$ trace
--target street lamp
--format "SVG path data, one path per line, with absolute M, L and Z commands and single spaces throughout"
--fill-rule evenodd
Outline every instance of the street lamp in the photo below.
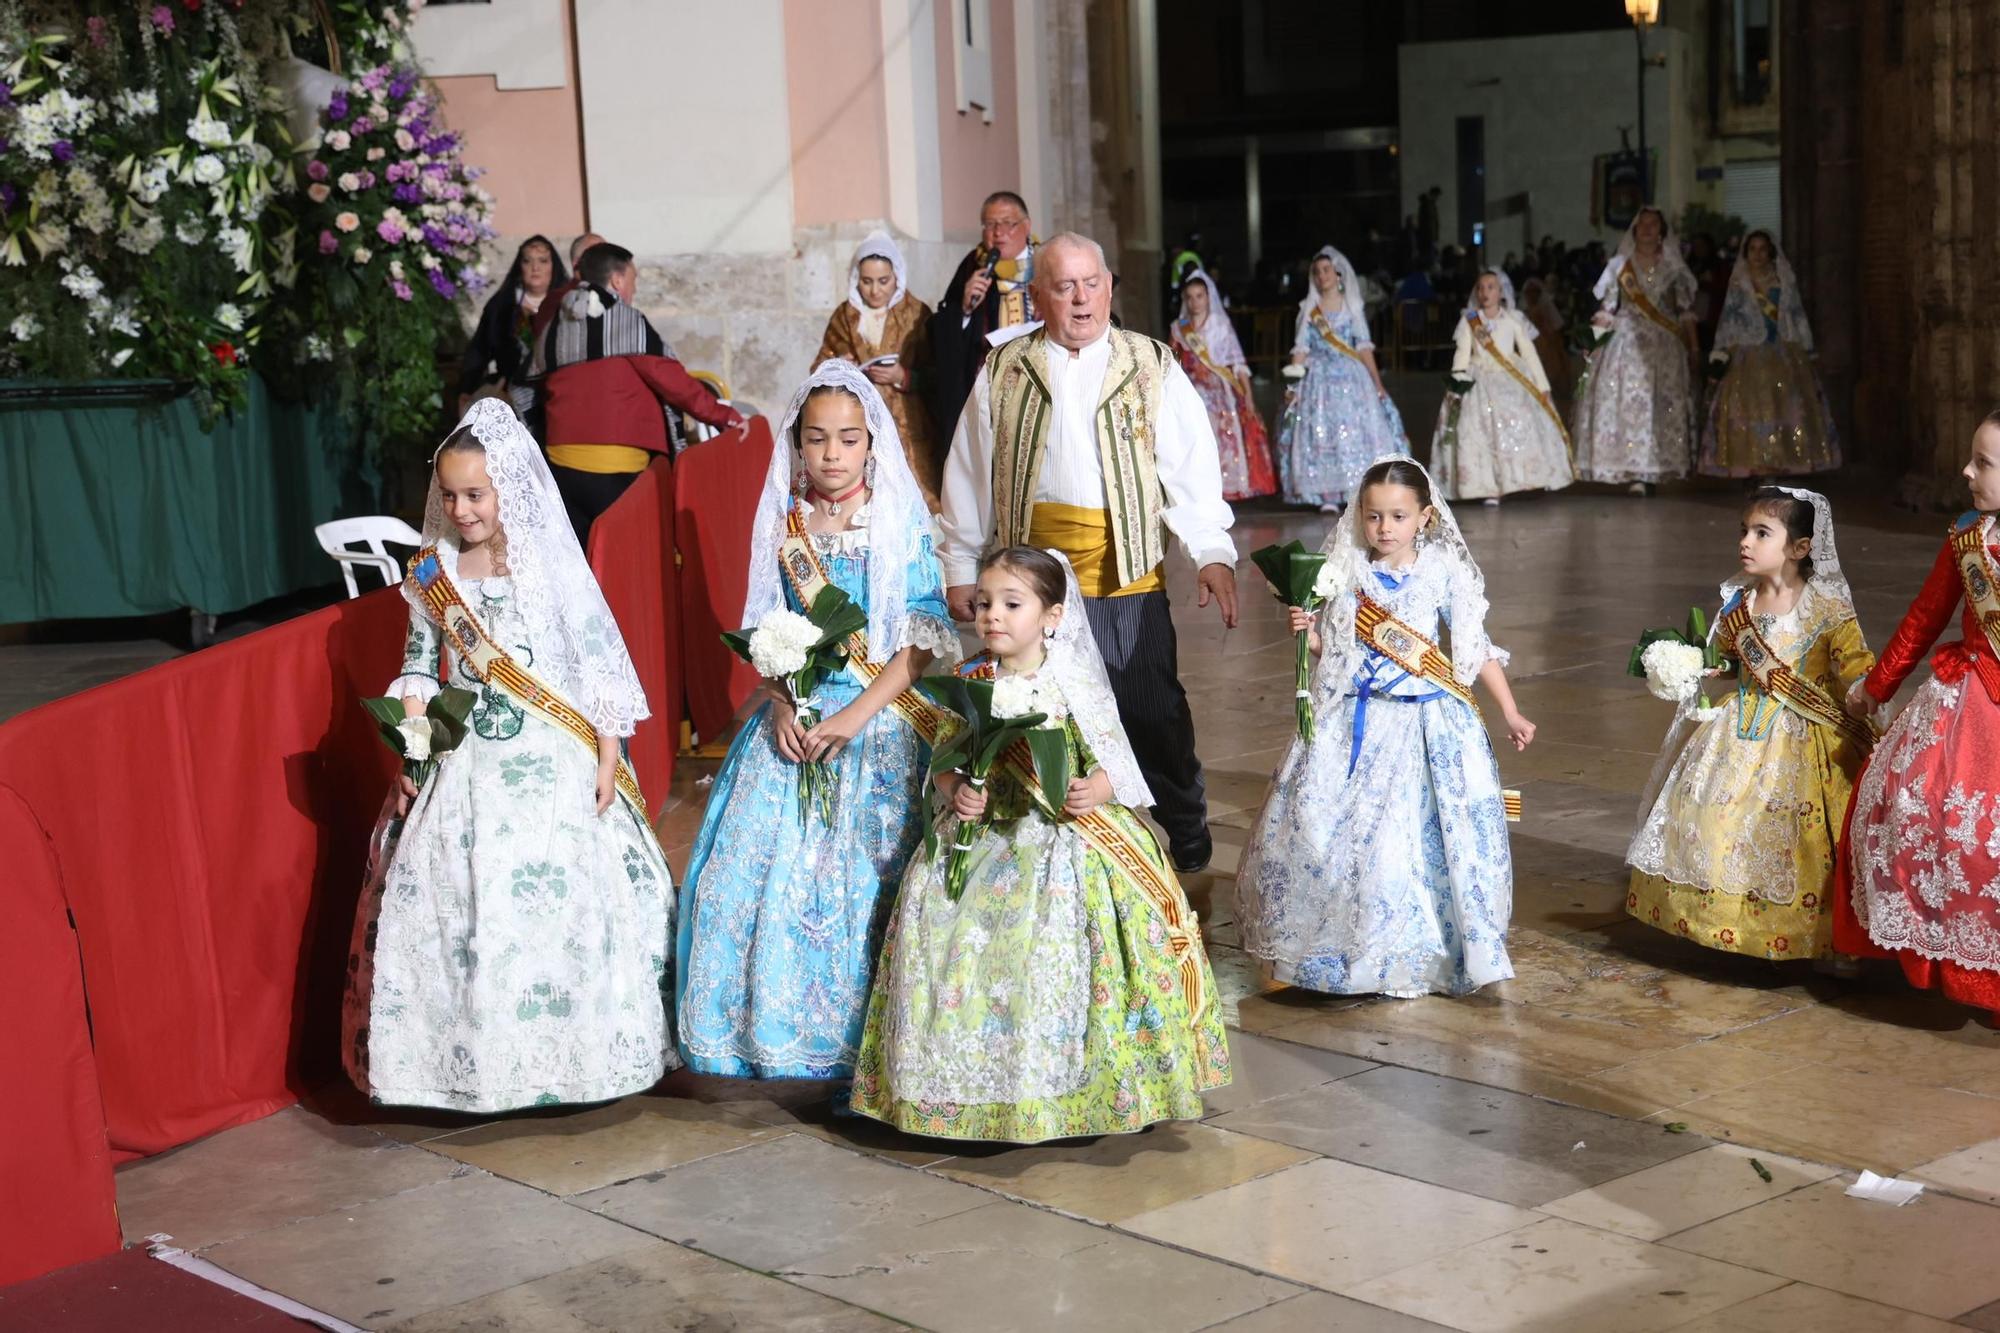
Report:
M 1634 26 L 1637 47 L 1638 131 L 1638 154 L 1640 160 L 1642 203 L 1653 203 L 1653 184 L 1646 137 L 1645 78 L 1648 62 L 1645 46 L 1645 32 L 1658 21 L 1661 0 L 1624 0 L 1625 9 Z

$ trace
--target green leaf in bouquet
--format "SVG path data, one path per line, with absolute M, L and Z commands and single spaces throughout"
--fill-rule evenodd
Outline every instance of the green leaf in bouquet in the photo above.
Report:
M 751 653 L 749 645 L 750 632 L 746 630 L 726 630 L 721 632 L 720 637 L 725 644 L 742 659 L 747 662 L 751 660 Z
M 1027 732 L 1026 741 L 1034 762 L 1036 783 L 1047 812 L 1053 817 L 1061 812 L 1066 804 L 1068 787 L 1073 776 L 1066 727 L 1038 727 Z
M 1032 735 L 1047 719 L 1044 713 L 1030 713 L 1019 717 L 997 720 L 982 733 L 979 751 L 976 757 L 976 772 L 990 772 L 1003 752 L 1024 735 Z
M 822 631 L 821 643 L 839 643 L 849 636 L 866 628 L 868 621 L 866 612 L 838 587 L 829 583 L 815 598 L 809 617 Z
M 1316 602 L 1314 588 L 1327 557 L 1319 551 L 1299 551 L 1291 552 L 1288 567 L 1287 606 L 1306 607 Z
M 1645 672 L 1642 660 L 1645 650 L 1655 643 L 1663 641 L 1686 644 L 1690 641 L 1681 630 L 1666 628 L 1646 630 L 1634 645 L 1628 660 L 1628 675 L 1644 678 Z
M 427 704 L 426 713 L 433 723 L 433 752 L 455 749 L 462 743 L 469 727 L 468 719 L 478 697 L 475 692 L 458 687 L 445 687 Z
M 1308 554 L 1302 541 L 1295 539 L 1287 543 L 1267 546 L 1251 553 L 1251 559 L 1266 579 L 1276 596 L 1284 600 L 1291 587 L 1292 556 Z
M 363 707 L 378 724 L 388 733 L 394 733 L 406 714 L 401 698 L 385 697 L 363 699 L 361 702 Z

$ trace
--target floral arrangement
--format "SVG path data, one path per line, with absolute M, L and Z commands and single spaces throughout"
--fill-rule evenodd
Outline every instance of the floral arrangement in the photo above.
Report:
M 472 691 L 456 687 L 445 687 L 427 703 L 424 713 L 406 717 L 403 700 L 394 696 L 363 699 L 363 708 L 377 724 L 378 733 L 384 744 L 402 760 L 404 773 L 419 790 L 427 784 L 445 754 L 459 746 L 468 730 L 468 719 L 478 697 Z
M 818 689 L 829 676 L 845 668 L 848 660 L 847 640 L 867 626 L 867 616 L 843 590 L 829 583 L 819 591 L 807 616 L 782 608 L 772 609 L 754 629 L 723 632 L 723 641 L 766 679 L 782 684 L 794 703 L 800 728 L 811 729 L 821 718 Z M 815 809 L 828 826 L 832 825 L 835 782 L 828 762 L 810 759 L 800 765 L 799 790 L 801 820 L 806 823 Z
M 1271 545 L 1253 552 L 1251 558 L 1265 577 L 1275 597 L 1283 604 L 1313 614 L 1335 590 L 1336 573 L 1324 554 L 1307 550 L 1297 539 L 1283 545 Z M 1295 712 L 1298 737 L 1310 742 L 1316 733 L 1310 689 L 1310 630 L 1295 635 Z
M 1068 715 L 1059 692 L 1020 676 L 987 679 L 947 676 L 924 677 L 916 687 L 935 703 L 955 714 L 964 724 L 938 742 L 929 765 L 931 773 L 960 772 L 974 789 L 983 789 L 995 765 L 1019 744 L 1033 780 L 1027 784 L 1029 795 L 1052 820 L 1062 818 L 1072 774 L 1065 725 Z M 977 834 L 991 816 L 974 821 L 960 821 L 946 871 L 946 894 L 955 902 L 961 895 L 970 871 L 969 855 Z M 936 855 L 942 818 L 951 817 L 948 808 L 926 837 L 926 855 Z
M 1628 674 L 1645 678 L 1650 692 L 1664 700 L 1677 703 L 1698 702 L 1701 679 L 1706 672 L 1721 670 L 1728 664 L 1710 638 L 1707 619 L 1699 607 L 1691 608 L 1684 628 L 1659 628 L 1645 631 L 1634 646 L 1628 660 Z

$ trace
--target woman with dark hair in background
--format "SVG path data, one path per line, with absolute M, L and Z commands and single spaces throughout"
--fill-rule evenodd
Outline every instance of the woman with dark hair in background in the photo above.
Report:
M 530 321 L 550 291 L 568 282 L 568 273 L 552 242 L 537 233 L 519 246 L 506 276 L 487 301 L 462 359 L 458 388 L 458 408 L 461 416 L 473 398 L 490 385 L 510 394 L 522 387 L 529 358 Z M 513 403 L 539 441 L 543 434 L 539 411 L 533 409 L 531 395 Z

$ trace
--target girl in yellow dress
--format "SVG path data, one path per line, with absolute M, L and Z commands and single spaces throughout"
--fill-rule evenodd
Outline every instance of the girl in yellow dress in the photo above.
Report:
M 1698 708 L 1699 696 L 1683 703 L 1667 741 L 1627 858 L 1632 870 L 1626 910 L 1642 921 L 1721 951 L 1778 959 L 1830 954 L 1830 901 L 1835 847 L 1852 787 L 1873 738 L 1867 727 L 1848 718 L 1839 702 L 1872 665 L 1838 561 L 1829 504 L 1818 492 L 1770 486 L 1752 494 L 1743 515 L 1739 573 L 1720 588 L 1724 604 L 1712 634 L 1738 680 L 1735 697 L 1714 709 Z

